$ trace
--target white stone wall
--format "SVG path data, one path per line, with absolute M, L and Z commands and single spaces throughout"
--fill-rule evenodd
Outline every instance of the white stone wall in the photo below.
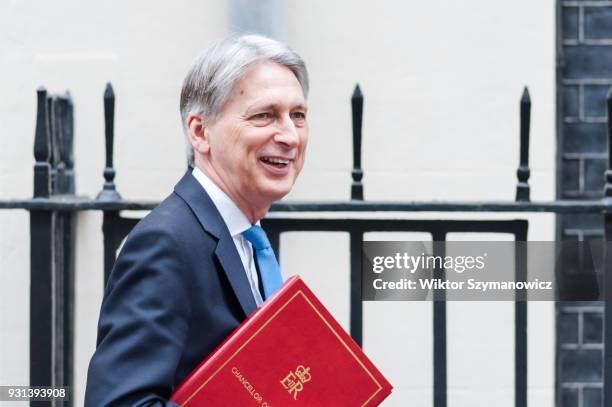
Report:
M 289 42 L 307 59 L 312 77 L 310 154 L 302 177 L 292 196 L 301 199 L 346 199 L 350 195 L 351 137 L 349 98 L 356 81 L 365 93 L 363 158 L 365 197 L 371 200 L 514 200 L 519 150 L 519 101 L 524 84 L 529 86 L 533 102 L 530 153 L 532 200 L 553 200 L 555 192 L 555 27 L 554 2 L 433 1 L 425 2 L 317 1 L 293 3 L 289 10 Z M 448 406 L 513 406 L 514 386 L 513 303 L 449 303 L 448 308 Z M 397 388 L 385 405 L 432 406 L 432 303 L 366 303 L 364 313 L 364 348 Z M 348 237 L 335 235 L 320 243 L 321 234 L 309 234 L 307 248 L 325 248 L 317 265 L 306 261 L 305 246 L 294 234 L 282 241 L 288 246 L 282 261 L 301 271 L 348 327 L 348 292 L 340 293 L 334 288 L 348 280 Z M 550 303 L 529 303 L 529 404 L 540 406 L 554 406 L 554 305 Z M 530 216 L 530 240 L 554 240 L 554 217 L 549 215 Z M 417 214 L 410 217 L 435 218 L 444 214 Z M 394 238 L 390 235 L 374 234 L 370 238 Z M 417 233 L 404 238 L 429 239 Z M 507 214 L 501 218 L 514 219 L 521 214 Z
M 311 128 L 308 158 L 302 176 L 289 199 L 310 200 L 348 199 L 350 191 L 351 145 L 350 95 L 357 81 L 365 93 L 363 157 L 365 198 L 372 200 L 513 200 L 518 160 L 518 102 L 524 85 L 528 85 L 532 96 L 531 181 L 533 200 L 554 200 L 555 170 L 555 10 L 553 1 L 531 2 L 450 1 L 400 2 L 289 0 L 287 21 L 288 43 L 306 59 L 311 75 L 310 118 Z M 115 156 L 118 191 L 128 199 L 162 199 L 184 171 L 183 145 L 178 113 L 178 95 L 183 77 L 198 51 L 227 32 L 227 5 L 225 1 L 129 2 L 79 2 L 75 1 L 31 2 L 15 0 L 0 2 L 0 144 L 0 198 L 29 197 L 32 192 L 32 148 L 35 119 L 35 89 L 42 84 L 52 91 L 71 90 L 75 103 L 75 164 L 78 194 L 93 196 L 101 189 L 104 154 L 102 95 L 106 81 L 111 80 L 117 94 Z M 451 303 L 448 307 L 449 406 L 513 406 L 513 307 L 511 303 Z M 366 303 L 364 348 L 397 388 L 385 405 L 432 406 L 432 307 L 431 303 Z M 0 384 L 27 384 L 29 375 L 29 219 L 24 211 L 0 211 Z M 282 238 L 282 266 L 285 274 L 301 273 L 344 325 L 348 327 L 348 237 L 341 234 L 289 234 Z M 102 290 L 101 214 L 86 211 L 78 216 L 77 245 L 77 328 L 75 369 L 77 406 L 82 404 L 87 364 L 95 346 L 95 331 Z M 532 405 L 554 406 L 554 305 L 549 303 L 531 303 L 529 318 L 529 400 Z M 549 215 L 529 216 L 531 240 L 554 239 L 554 218 Z M 410 218 L 439 218 L 446 214 L 417 214 Z M 388 235 L 373 234 L 367 238 L 392 238 Z M 401 237 L 422 239 L 426 237 L 412 234 Z M 506 214 L 501 218 L 515 218 L 521 214 Z M 465 213 L 451 216 L 469 218 Z

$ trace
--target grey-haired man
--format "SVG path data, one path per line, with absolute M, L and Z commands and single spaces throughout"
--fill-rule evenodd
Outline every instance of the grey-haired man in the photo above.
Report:
M 129 236 L 117 260 L 105 291 L 99 322 L 97 348 L 90 362 L 85 402 L 87 406 L 125 405 L 150 406 L 172 405 L 167 400 L 176 386 L 241 322 L 277 288 L 281 280 L 276 259 L 259 258 L 261 242 L 267 240 L 258 223 L 273 203 L 290 191 L 303 165 L 308 135 L 306 97 L 308 90 L 308 76 L 303 60 L 283 44 L 264 37 L 252 35 L 226 39 L 210 47 L 194 64 L 183 84 L 180 106 L 182 120 L 188 143 L 188 155 L 191 168 L 176 185 L 174 192 L 136 226 Z

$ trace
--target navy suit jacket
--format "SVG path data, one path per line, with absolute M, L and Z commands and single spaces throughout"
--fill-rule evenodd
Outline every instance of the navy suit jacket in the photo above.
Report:
M 105 290 L 98 326 L 97 347 L 89 366 L 85 399 L 85 406 L 169 406 L 174 404 L 167 401 L 176 386 L 192 370 L 229 334 L 249 315 L 256 309 L 256 304 L 242 263 L 232 238 L 223 220 L 210 198 L 189 170 L 176 186 L 173 193 L 136 225 L 129 235 L 117 259 Z

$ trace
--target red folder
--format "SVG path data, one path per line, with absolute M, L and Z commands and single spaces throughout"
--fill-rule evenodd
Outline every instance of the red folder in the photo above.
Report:
M 331 406 L 335 407 L 376 406 L 391 393 L 392 387 L 389 383 L 298 276 L 288 278 L 283 286 L 246 320 L 180 384 L 171 398 L 177 405 L 190 407 L 241 406 L 279 407 L 286 406 Z

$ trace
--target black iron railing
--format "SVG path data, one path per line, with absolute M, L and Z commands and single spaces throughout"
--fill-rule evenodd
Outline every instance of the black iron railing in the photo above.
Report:
M 153 209 L 159 202 L 126 200 L 120 196 L 114 184 L 115 172 L 113 167 L 114 111 L 115 96 L 109 83 L 104 94 L 106 160 L 103 189 L 96 199 L 76 196 L 74 188 L 73 137 L 73 109 L 70 95 L 50 95 L 43 89 L 38 89 L 38 108 L 34 150 L 34 195 L 32 199 L 0 200 L 0 209 L 22 209 L 30 212 L 31 252 L 30 385 L 73 385 L 75 214 L 80 211 L 103 211 L 104 280 L 109 277 L 118 247 L 139 219 L 122 217 L 121 211 Z M 445 241 L 449 232 L 509 233 L 518 241 L 527 241 L 528 223 L 525 219 L 486 220 L 423 220 L 391 219 L 381 216 L 381 212 L 413 213 L 426 212 L 601 214 L 607 241 L 612 239 L 612 160 L 606 173 L 605 198 L 600 200 L 530 202 L 528 153 L 529 147 L 530 96 L 526 88 L 520 102 L 520 163 L 517 173 L 516 200 L 508 202 L 380 202 L 364 201 L 361 162 L 361 128 L 363 113 L 363 94 L 357 85 L 351 99 L 353 127 L 353 160 L 351 200 L 340 202 L 279 202 L 272 206 L 269 216 L 262 221 L 278 254 L 281 233 L 292 231 L 343 231 L 350 236 L 350 273 L 347 282 L 350 289 L 350 333 L 358 343 L 362 343 L 363 319 L 361 293 L 361 252 L 365 233 L 377 231 L 397 232 L 416 231 L 429 233 L 434 241 Z M 446 302 L 433 301 L 433 319 L 434 407 L 447 406 L 446 319 Z M 515 305 L 515 406 L 527 406 L 527 302 L 517 301 Z M 612 405 L 612 352 L 606 352 L 604 367 L 605 405 Z M 605 302 L 605 344 L 612 343 L 612 306 Z M 607 276 L 612 268 L 612 255 L 606 257 L 605 288 L 612 291 L 612 277 Z M 313 213 L 334 212 L 334 217 L 311 217 Z M 608 96 L 608 117 L 612 117 L 612 96 Z M 519 258 L 518 269 L 523 271 L 525 258 Z M 368 218 L 358 217 L 353 213 L 369 213 Z

